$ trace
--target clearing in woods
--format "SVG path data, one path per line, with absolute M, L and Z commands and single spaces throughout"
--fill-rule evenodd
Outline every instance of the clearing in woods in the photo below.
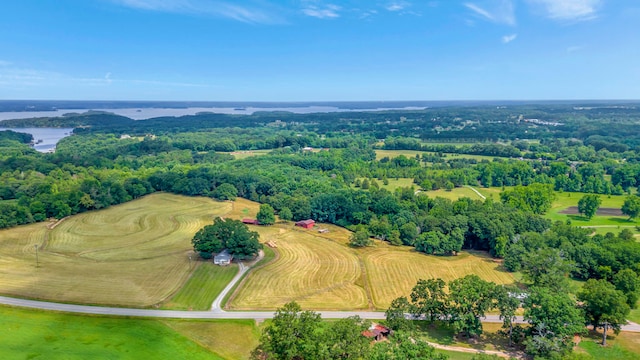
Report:
M 359 249 L 348 247 L 350 232 L 337 226 L 321 224 L 316 228 L 329 229 L 329 233 L 320 233 L 316 230 L 306 230 L 295 228 L 290 224 L 280 224 L 270 227 L 251 226 L 261 234 L 261 241 L 274 241 L 278 255 L 275 260 L 249 274 L 227 304 L 227 308 L 232 310 L 251 309 L 275 309 L 294 299 L 304 308 L 321 310 L 372 309 L 386 309 L 394 298 L 407 295 L 419 278 L 442 278 L 447 281 L 470 274 L 478 274 L 481 278 L 501 284 L 514 283 L 513 274 L 499 270 L 499 263 L 478 252 L 463 252 L 457 257 L 443 257 L 427 255 L 416 252 L 409 247 L 396 247 L 376 240 L 375 246 Z
M 191 274 L 188 255 L 192 253 L 191 240 L 196 231 L 212 221 L 213 216 L 222 216 L 232 211 L 232 202 L 216 202 L 211 199 L 179 196 L 165 193 L 157 193 L 137 200 L 103 210 L 84 213 L 72 217 L 62 222 L 52 230 L 48 230 L 44 222 L 0 231 L 0 290 L 5 295 L 65 302 L 145 307 L 159 303 L 178 290 Z M 35 245 L 37 245 L 39 266 L 36 267 Z

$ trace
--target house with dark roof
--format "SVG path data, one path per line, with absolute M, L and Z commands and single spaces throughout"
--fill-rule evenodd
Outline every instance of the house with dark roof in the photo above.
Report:
M 233 255 L 229 253 L 227 249 L 226 249 L 214 256 L 214 264 L 218 265 L 223 266 L 229 265 L 233 259 Z

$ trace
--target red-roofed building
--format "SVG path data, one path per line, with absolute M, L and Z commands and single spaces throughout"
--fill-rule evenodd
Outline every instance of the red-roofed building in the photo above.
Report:
M 245 218 L 241 221 L 245 224 L 260 225 L 259 224 L 258 220 L 255 219 Z
M 369 329 L 362 332 L 362 335 L 368 338 L 372 338 L 375 341 L 382 341 L 386 339 L 390 335 L 391 331 L 390 329 L 386 327 L 379 324 L 373 323 Z
M 302 227 L 306 229 L 311 229 L 314 227 L 315 223 L 315 221 L 310 219 L 306 220 L 304 220 L 296 222 L 295 225 L 298 226 Z

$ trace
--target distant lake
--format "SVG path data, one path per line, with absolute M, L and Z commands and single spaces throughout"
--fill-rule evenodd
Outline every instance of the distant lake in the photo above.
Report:
M 151 107 L 137 108 L 101 109 L 98 108 L 90 110 L 107 112 L 128 117 L 135 120 L 143 120 L 158 117 L 176 117 L 188 115 L 193 115 L 204 112 L 226 114 L 250 115 L 256 112 L 267 111 L 285 111 L 300 114 L 317 113 L 359 111 L 409 110 L 422 110 L 426 107 L 414 107 L 416 106 L 382 108 L 382 107 L 366 109 L 361 108 L 355 109 L 347 109 L 334 106 L 329 106 L 311 105 L 313 106 L 269 107 L 197 107 L 175 108 L 155 108 Z M 19 119 L 43 117 L 60 117 L 68 113 L 84 113 L 90 109 L 59 109 L 54 111 L 32 111 L 10 112 L 0 112 L 0 120 Z
M 32 135 L 35 142 L 34 149 L 44 153 L 54 149 L 59 141 L 63 138 L 71 135 L 73 128 L 0 128 L 0 131 L 9 130 L 16 132 L 27 133 Z

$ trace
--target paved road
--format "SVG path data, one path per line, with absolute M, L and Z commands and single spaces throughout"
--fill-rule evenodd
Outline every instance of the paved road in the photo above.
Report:
M 21 299 L 0 296 L 0 304 L 29 308 L 75 313 L 103 315 L 143 317 L 166 318 L 201 319 L 251 319 L 262 320 L 272 318 L 274 314 L 273 312 L 264 312 L 240 311 L 236 312 L 212 311 L 186 311 L 142 309 L 107 307 L 67 304 Z M 384 312 L 357 311 L 319 311 L 322 317 L 328 319 L 344 318 L 356 315 L 366 319 L 377 320 L 386 318 Z M 623 331 L 640 332 L 640 325 L 633 323 L 622 327 Z M 502 323 L 498 315 L 487 315 L 482 322 L 493 323 Z M 516 322 L 523 322 L 522 317 L 518 317 Z

